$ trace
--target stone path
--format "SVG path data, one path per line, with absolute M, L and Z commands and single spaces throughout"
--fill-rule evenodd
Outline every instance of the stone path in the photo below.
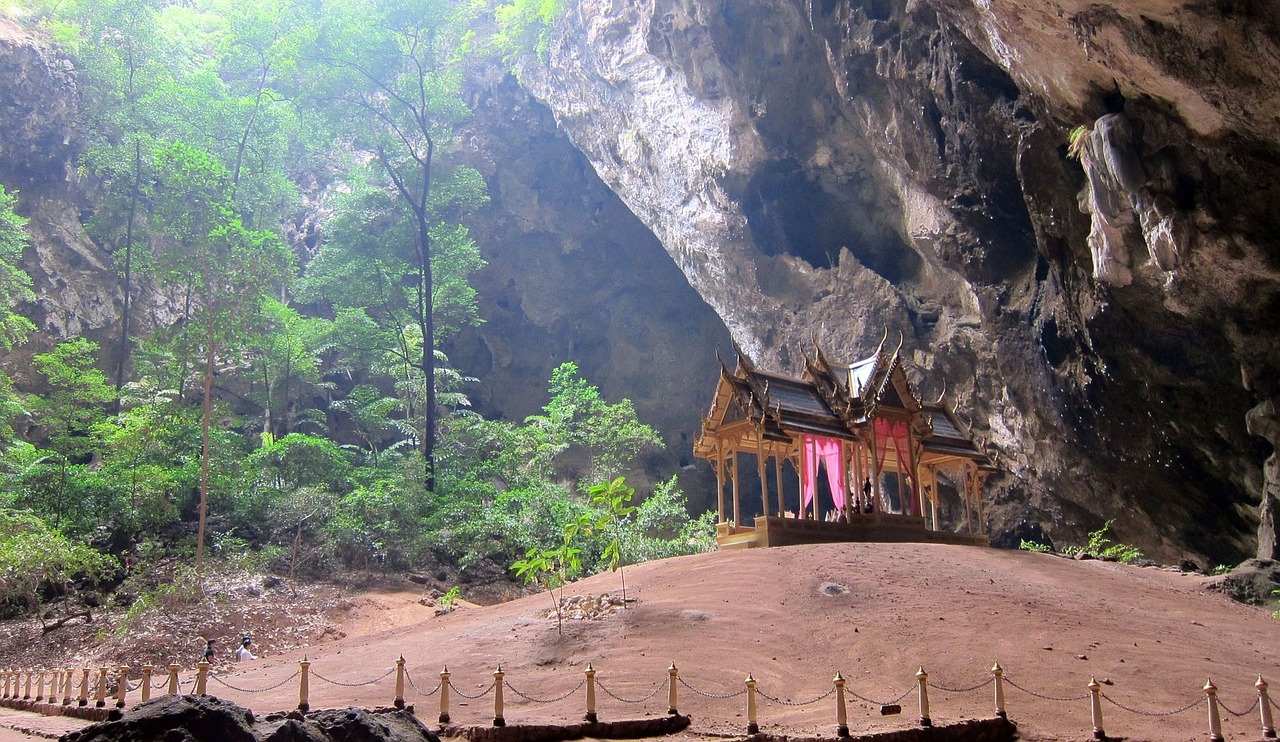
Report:
M 15 742 L 19 740 L 29 740 L 39 738 L 56 739 L 67 733 L 81 729 L 91 722 L 70 717 L 50 716 L 4 708 L 0 708 L 0 742 Z

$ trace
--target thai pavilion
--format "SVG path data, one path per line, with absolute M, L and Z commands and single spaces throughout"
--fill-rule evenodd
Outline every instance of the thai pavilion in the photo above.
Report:
M 745 548 L 839 541 L 912 541 L 988 545 L 981 496 L 982 483 L 995 468 L 941 400 L 926 405 L 914 394 L 901 363 L 900 348 L 887 353 L 883 340 L 874 355 L 850 364 L 832 363 L 818 347 L 806 359 L 803 379 L 762 371 L 740 356 L 732 373 L 724 364 L 710 412 L 705 418 L 693 453 L 715 465 L 718 488 L 718 547 Z M 749 522 L 744 515 L 740 468 L 753 457 L 762 513 Z M 795 509 L 786 509 L 783 462 L 790 462 L 800 484 Z M 940 482 L 944 480 L 959 494 L 959 507 L 939 508 Z M 776 503 L 771 504 L 769 480 L 773 480 Z M 947 510 L 953 522 L 939 522 Z

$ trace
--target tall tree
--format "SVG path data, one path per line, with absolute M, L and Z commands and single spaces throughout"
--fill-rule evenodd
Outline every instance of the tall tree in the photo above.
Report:
M 206 151 L 176 142 L 158 151 L 156 168 L 162 175 L 149 195 L 155 203 L 155 220 L 167 239 L 158 258 L 159 276 L 167 285 L 184 290 L 192 299 L 189 320 L 203 340 L 202 450 L 196 566 L 202 566 L 205 524 L 207 512 L 214 372 L 221 353 L 239 348 L 265 298 L 280 289 L 291 272 L 292 256 L 275 232 L 247 229 L 235 209 L 230 196 L 233 182 L 230 172 Z
M 477 5 L 461 0 L 374 0 L 364 3 L 335 3 L 326 5 L 315 47 L 315 59 L 327 73 L 314 96 L 320 107 L 334 113 L 356 147 L 371 153 L 381 167 L 410 220 L 414 271 L 412 314 L 424 341 L 417 361 L 426 389 L 420 445 L 427 491 L 435 491 L 435 444 L 436 418 L 434 341 L 436 334 L 434 306 L 433 227 L 441 220 L 434 191 L 439 157 L 453 139 L 453 130 L 470 113 L 461 99 L 458 60 L 468 32 L 468 16 Z

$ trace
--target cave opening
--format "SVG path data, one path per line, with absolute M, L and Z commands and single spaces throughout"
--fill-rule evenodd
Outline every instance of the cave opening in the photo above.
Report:
M 921 260 L 896 231 L 873 216 L 882 208 L 874 203 L 861 204 L 827 189 L 793 160 L 780 160 L 763 165 L 752 177 L 745 188 L 742 205 L 754 242 L 768 256 L 791 255 L 801 258 L 815 268 L 828 269 L 835 266 L 842 248 L 847 248 L 865 266 L 896 285 L 914 278 L 921 269 Z

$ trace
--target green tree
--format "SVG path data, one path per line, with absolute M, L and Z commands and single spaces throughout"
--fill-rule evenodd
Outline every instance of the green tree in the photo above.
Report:
M 292 432 L 293 411 L 290 397 L 296 390 L 321 385 L 320 369 L 321 357 L 326 351 L 330 323 L 322 318 L 304 317 L 295 309 L 273 298 L 267 297 L 263 299 L 260 332 L 250 336 L 246 347 L 251 359 L 254 382 L 261 382 L 260 401 L 264 412 L 262 431 L 276 439 Z
M 21 266 L 22 254 L 30 241 L 25 228 L 27 220 L 15 213 L 16 198 L 0 185 L 0 348 L 7 350 L 24 341 L 26 337 L 36 327 L 16 310 L 21 303 L 35 301 L 35 296 L 30 277 Z
M 158 274 L 165 285 L 182 290 L 189 299 L 188 320 L 202 340 L 203 389 L 202 418 L 202 453 L 196 557 L 197 570 L 203 563 L 205 522 L 207 514 L 214 372 L 221 353 L 242 349 L 247 333 L 268 294 L 278 290 L 291 274 L 292 256 L 275 232 L 249 229 L 239 217 L 229 196 L 232 183 L 229 171 L 205 151 L 177 141 L 157 152 L 157 171 L 164 175 L 150 193 L 156 204 L 154 218 L 166 239 L 157 258 Z
M 47 431 L 54 450 L 70 460 L 85 457 L 96 444 L 90 433 L 92 425 L 102 414 L 103 406 L 114 399 L 115 395 L 104 374 L 96 365 L 95 354 L 98 349 L 97 343 L 81 338 L 60 343 L 51 351 L 33 356 L 33 366 L 49 387 L 49 392 L 38 400 L 42 423 Z
M 73 542 L 34 515 L 8 509 L 0 509 L 0 599 L 18 602 L 33 611 L 39 606 L 41 585 L 51 584 L 62 597 L 64 619 L 69 610 L 72 579 L 83 576 L 98 581 L 118 568 L 118 562 L 112 557 L 100 553 L 85 544 Z M 41 622 L 46 621 L 42 613 Z
M 474 5 L 444 0 L 375 0 L 362 4 L 333 4 L 326 6 L 316 43 L 316 57 L 327 74 L 318 84 L 314 97 L 319 106 L 333 114 L 340 129 L 350 135 L 356 147 L 372 153 L 396 196 L 396 207 L 407 224 L 412 253 L 408 262 L 413 268 L 411 281 L 409 308 L 424 342 L 417 360 L 426 391 L 422 412 L 423 426 L 419 439 L 427 491 L 436 490 L 435 454 L 436 414 L 434 355 L 436 328 L 433 246 L 447 205 L 436 188 L 440 177 L 440 157 L 453 138 L 453 129 L 470 114 L 460 97 L 459 52 L 469 32 L 467 22 Z

